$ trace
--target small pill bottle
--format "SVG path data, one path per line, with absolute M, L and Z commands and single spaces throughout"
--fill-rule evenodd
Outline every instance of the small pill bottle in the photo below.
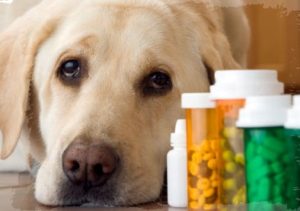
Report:
M 275 95 L 282 94 L 284 90 L 283 84 L 278 81 L 277 76 L 277 72 L 274 70 L 219 70 L 221 71 L 216 71 L 215 76 L 216 83 L 210 87 L 211 97 L 216 103 L 216 107 L 218 112 L 219 123 L 218 121 L 221 149 L 221 159 L 223 163 L 221 173 L 223 184 L 221 199 L 223 205 L 233 205 L 244 204 L 246 200 L 245 195 L 244 154 L 243 135 L 242 131 L 236 127 L 236 122 L 238 118 L 239 109 L 243 107 L 245 102 L 245 98 L 249 96 L 266 95 Z
M 186 122 L 183 118 L 176 121 L 175 131 L 171 135 L 170 140 L 171 138 L 171 143 L 172 149 L 168 152 L 167 157 L 167 174 L 168 202 L 169 206 L 173 207 L 177 207 L 186 208 L 187 206 L 187 176 L 186 172 L 187 166 L 187 161 L 186 138 Z
M 217 114 L 214 102 L 210 100 L 208 93 L 188 93 L 182 95 L 182 108 L 184 108 L 186 112 L 187 142 L 187 152 L 188 188 L 188 206 L 189 210 L 210 210 L 215 209 L 220 202 L 219 159 L 219 148 Z
M 293 97 L 293 106 L 292 108 L 288 110 L 287 116 L 287 120 L 285 124 L 286 132 L 286 137 L 295 150 L 294 164 L 296 169 L 296 176 L 294 175 L 299 180 L 292 180 L 297 183 L 292 185 L 292 189 L 293 189 L 295 193 L 294 192 L 295 197 L 292 197 L 289 202 L 289 207 L 292 209 L 299 209 L 300 207 L 300 95 L 298 95 Z
M 295 193 L 292 188 L 293 184 L 298 180 L 293 162 L 296 150 L 291 142 L 285 138 L 285 130 L 283 126 L 286 120 L 287 112 L 291 105 L 291 95 L 279 95 L 277 96 L 266 96 L 248 97 L 244 108 L 240 110 L 237 126 L 243 128 L 244 134 L 245 151 L 246 173 L 247 195 L 248 210 L 251 211 L 259 210 L 259 203 L 264 202 L 270 203 L 275 206 L 289 206 L 289 201 L 295 199 Z

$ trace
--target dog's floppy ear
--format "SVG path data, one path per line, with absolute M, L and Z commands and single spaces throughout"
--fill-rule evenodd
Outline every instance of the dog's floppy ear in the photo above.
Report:
M 44 1 L 22 17 L 18 19 L 6 30 L 0 35 L 0 130 L 2 133 L 2 138 L 1 159 L 5 159 L 11 154 L 15 147 L 19 138 L 26 115 L 32 73 L 34 66 L 34 61 L 39 46 L 53 31 L 58 22 L 60 15 L 65 12 L 61 9 L 57 8 L 53 1 Z
M 211 43 L 201 46 L 201 53 L 205 64 L 209 67 L 214 70 L 221 69 L 236 69 L 240 68 L 240 66 L 234 58 L 231 49 L 230 45 L 227 38 L 226 37 L 222 32 L 215 32 L 208 38 L 210 39 L 203 42 L 206 43 Z
M 211 82 L 213 82 L 213 76 L 215 70 L 224 69 L 240 69 L 241 67 L 239 63 L 235 60 L 230 43 L 226 35 L 223 24 L 223 21 L 219 20 L 217 15 L 222 13 L 214 13 L 218 10 L 213 10 L 214 12 L 208 12 L 212 9 L 208 9 L 204 6 L 207 9 L 202 11 L 201 15 L 203 23 L 198 25 L 199 40 L 200 52 L 202 58 L 205 66 L 208 72 L 208 76 L 211 78 Z
M 211 36 L 209 41 L 211 44 L 204 45 L 202 48 L 201 52 L 204 64 L 207 71 L 208 77 L 211 85 L 212 84 L 214 83 L 214 71 L 216 70 L 229 69 L 237 69 L 241 68 L 239 64 L 237 63 L 233 57 L 229 43 L 226 37 L 222 33 L 218 33 Z M 208 44 L 208 41 L 204 42 Z

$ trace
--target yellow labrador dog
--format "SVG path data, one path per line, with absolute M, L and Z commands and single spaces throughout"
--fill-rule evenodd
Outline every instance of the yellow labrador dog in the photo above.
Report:
M 0 34 L 0 125 L 3 141 L 1 152 L 1 159 L 9 157 L 18 143 L 25 147 L 31 167 L 37 167 L 35 187 L 35 197 L 42 204 L 55 206 L 64 205 L 79 205 L 90 203 L 101 206 L 122 206 L 139 204 L 157 199 L 162 188 L 165 168 L 165 157 L 169 147 L 169 134 L 173 128 L 176 119 L 182 116 L 180 105 L 180 97 L 182 92 L 207 92 L 210 84 L 209 75 L 215 69 L 238 68 L 245 64 L 248 41 L 248 25 L 243 11 L 238 9 L 222 9 L 208 6 L 200 1 L 166 0 L 45 0 L 16 21 Z

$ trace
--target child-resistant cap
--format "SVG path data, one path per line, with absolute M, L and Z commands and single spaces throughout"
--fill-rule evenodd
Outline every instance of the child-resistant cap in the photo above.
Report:
M 285 124 L 285 127 L 291 129 L 300 129 L 300 95 L 297 95 L 293 97 L 293 106 L 292 108 L 288 110 L 287 116 L 287 120 Z
M 291 95 L 278 95 L 276 96 L 260 96 L 250 97 L 246 98 L 246 103 L 244 108 L 240 109 L 239 114 L 239 118 L 236 124 L 239 127 L 245 128 L 262 127 L 270 127 L 283 126 L 286 120 L 287 115 L 287 111 L 291 106 Z
M 277 71 L 273 70 L 220 70 L 215 72 L 215 77 L 216 83 L 210 87 L 211 97 L 213 99 L 243 99 L 250 96 L 278 95 L 284 93 L 284 87 L 283 83 L 279 82 L 277 78 Z
M 175 130 L 175 132 L 173 133 L 171 133 L 171 146 L 174 147 L 186 147 L 186 120 L 184 119 L 178 119 L 176 123 Z
M 213 108 L 215 107 L 215 103 L 210 99 L 210 94 L 208 93 L 185 93 L 183 94 L 182 95 L 182 108 L 187 109 L 209 108 Z

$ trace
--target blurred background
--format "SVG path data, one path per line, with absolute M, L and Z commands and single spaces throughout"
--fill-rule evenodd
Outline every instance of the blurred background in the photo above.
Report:
M 249 22 L 251 27 L 251 47 L 249 51 L 248 68 L 254 69 L 261 68 L 278 70 L 280 79 L 286 84 L 286 93 L 296 93 L 300 94 L 300 0 L 299 1 L 299 7 L 294 11 L 288 12 L 284 7 L 266 8 L 264 4 L 257 4 L 245 7 L 245 10 L 249 18 Z M 11 7 L 0 3 L 0 31 L 16 17 L 20 15 L 29 8 L 41 0 L 14 0 L 13 7 Z
M 251 68 L 265 68 L 269 69 L 272 68 L 278 70 L 280 79 L 285 83 L 286 91 L 288 93 L 296 93 L 300 94 L 300 10 L 287 13 L 287 11 L 283 8 L 264 8 L 263 5 L 254 5 L 245 7 L 249 20 L 252 32 L 251 37 L 251 47 L 249 52 L 248 67 Z

